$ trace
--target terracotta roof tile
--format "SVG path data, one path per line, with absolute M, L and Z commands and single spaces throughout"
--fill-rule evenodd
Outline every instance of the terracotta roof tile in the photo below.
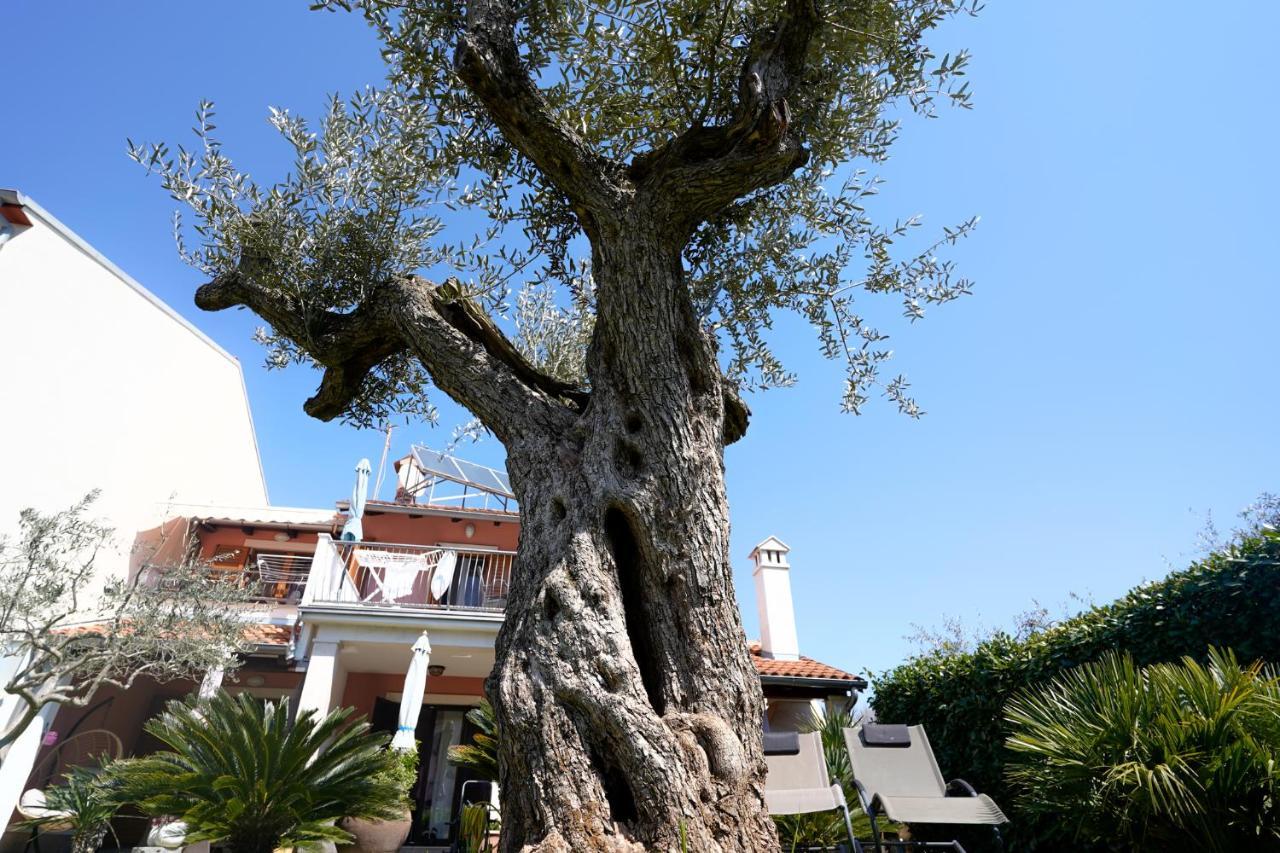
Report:
M 288 645 L 293 636 L 293 627 L 288 625 L 264 624 L 255 624 L 247 627 L 245 633 L 245 641 L 260 645 Z
M 848 682 L 852 685 L 865 683 L 863 678 L 801 655 L 798 660 L 783 660 L 764 657 L 761 652 L 761 644 L 755 640 L 748 644 L 751 657 L 759 675 L 764 676 L 809 679 L 821 679 Z
M 247 643 L 260 646 L 277 645 L 287 645 L 293 637 L 293 626 L 283 625 L 255 623 L 245 625 L 244 638 Z M 76 636 L 101 632 L 104 623 L 96 622 L 55 629 L 56 633 Z

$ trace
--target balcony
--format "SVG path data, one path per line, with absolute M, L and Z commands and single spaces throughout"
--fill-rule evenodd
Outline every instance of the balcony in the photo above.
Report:
M 303 597 L 312 566 L 312 556 L 292 553 L 259 553 L 253 553 L 253 559 L 242 567 L 230 567 L 213 564 L 206 569 L 211 577 L 233 583 L 245 590 L 251 603 L 267 605 L 298 605 Z M 149 562 L 142 567 L 139 580 L 140 585 L 153 588 L 163 585 L 170 567 Z
M 302 605 L 334 605 L 356 608 L 362 607 L 500 614 L 505 608 L 514 553 L 509 551 L 477 550 L 371 542 L 332 541 L 327 535 L 320 535 L 312 563 L 310 577 L 301 601 Z

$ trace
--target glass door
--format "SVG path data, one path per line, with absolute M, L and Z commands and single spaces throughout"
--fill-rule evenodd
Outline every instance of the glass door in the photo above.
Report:
M 447 761 L 449 747 L 468 741 L 477 730 L 464 716 L 470 707 L 456 706 L 423 705 L 415 735 L 419 743 L 419 777 L 410 794 L 413 804 L 413 825 L 408 844 L 438 846 L 451 844 L 461 803 L 461 785 L 474 777 L 468 772 L 461 772 Z M 399 703 L 378 697 L 370 718 L 371 727 L 379 731 L 394 732 L 398 719 Z M 468 799 L 475 795 L 487 797 L 487 787 L 469 786 Z
M 415 790 L 417 809 L 415 828 L 417 837 L 426 843 L 451 841 L 457 769 L 447 761 L 449 747 L 460 745 L 466 708 L 424 707 L 424 717 L 429 711 L 432 719 L 429 737 L 424 737 L 421 743 L 419 780 Z

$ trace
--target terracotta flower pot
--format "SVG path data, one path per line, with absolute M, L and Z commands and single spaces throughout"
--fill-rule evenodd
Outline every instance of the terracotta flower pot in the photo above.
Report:
M 353 844 L 337 847 L 338 853 L 396 853 L 407 839 L 412 827 L 412 818 L 407 808 L 402 817 L 395 820 L 368 820 L 356 818 L 348 818 L 341 821 L 340 826 L 354 836 Z

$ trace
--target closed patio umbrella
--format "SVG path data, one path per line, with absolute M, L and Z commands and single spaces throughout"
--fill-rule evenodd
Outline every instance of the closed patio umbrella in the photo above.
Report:
M 356 477 L 349 510 L 349 516 L 342 529 L 341 539 L 347 541 L 363 541 L 362 518 L 366 506 L 368 489 L 368 482 L 371 471 L 371 465 L 368 459 L 361 459 L 356 468 Z
M 413 645 L 411 660 L 405 676 L 405 682 L 401 698 L 397 731 L 393 737 L 390 747 L 403 751 L 414 749 L 416 745 L 415 733 L 420 715 L 422 702 L 426 687 L 431 648 L 427 632 L 424 631 Z

